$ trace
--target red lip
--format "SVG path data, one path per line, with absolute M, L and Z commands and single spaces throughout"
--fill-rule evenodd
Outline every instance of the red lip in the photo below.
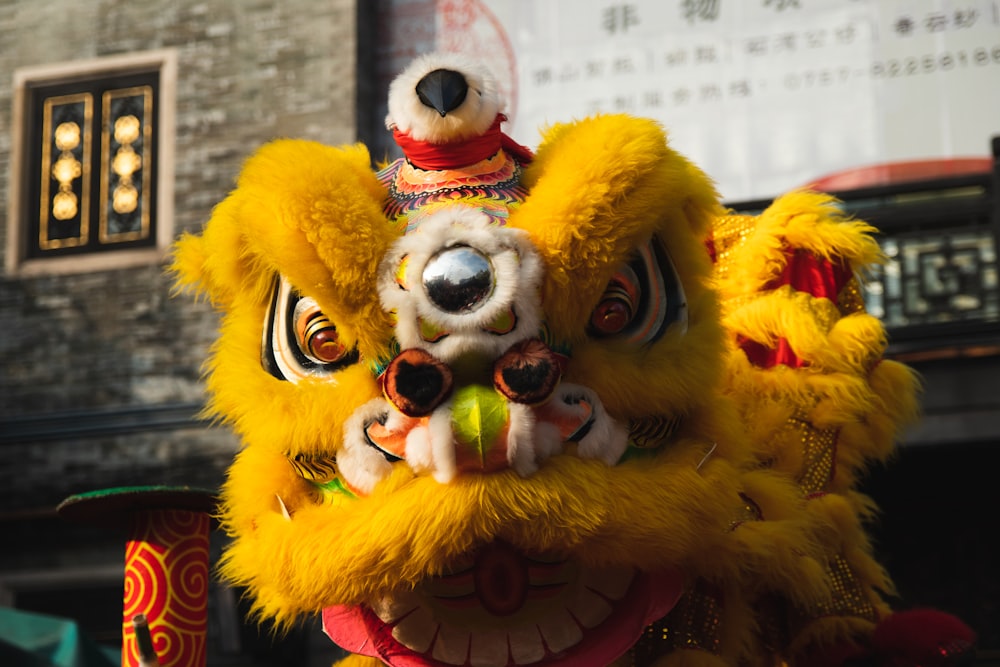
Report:
M 414 592 L 380 600 L 372 606 L 334 606 L 323 610 L 324 631 L 340 646 L 351 652 L 378 658 L 394 667 L 515 667 L 522 664 L 543 667 L 603 667 L 622 655 L 638 640 L 646 626 L 668 613 L 682 593 L 681 577 L 675 571 L 646 574 L 627 568 L 587 569 L 572 561 L 527 556 L 497 541 L 481 549 L 471 561 L 451 573 L 428 580 Z

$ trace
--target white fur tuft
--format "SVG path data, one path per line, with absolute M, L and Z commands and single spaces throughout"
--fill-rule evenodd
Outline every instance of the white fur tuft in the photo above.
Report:
M 589 431 L 579 442 L 578 453 L 581 458 L 593 458 L 601 460 L 609 466 L 615 466 L 624 454 L 628 444 L 628 431 L 608 414 L 596 393 L 587 388 L 578 386 L 575 388 L 583 391 L 586 399 L 591 405 L 593 410 L 592 425 Z
M 396 337 L 403 349 L 420 347 L 446 363 L 474 351 L 494 359 L 517 342 L 536 336 L 541 326 L 541 313 L 539 289 L 543 267 L 540 257 L 523 230 L 492 225 L 488 217 L 479 210 L 457 206 L 428 217 L 417 230 L 398 239 L 380 264 L 378 288 L 383 307 L 397 314 Z M 458 245 L 465 245 L 476 249 L 488 257 L 493 266 L 496 283 L 493 294 L 483 306 L 471 313 L 446 313 L 433 304 L 421 286 L 422 274 L 427 263 L 440 251 Z M 517 326 L 503 336 L 485 331 L 490 324 L 512 308 L 516 311 Z M 424 341 L 421 336 L 421 320 L 450 333 L 436 342 Z M 405 257 L 403 280 L 408 289 L 401 289 L 396 279 Z
M 509 424 L 507 442 L 507 450 L 508 460 L 512 468 L 522 477 L 529 477 L 537 471 L 539 458 L 534 446 L 535 422 L 534 413 L 529 406 L 508 401 Z
M 381 453 L 368 444 L 364 429 L 367 425 L 393 410 L 389 403 L 380 397 L 364 404 L 355 410 L 344 426 L 344 446 L 337 456 L 338 469 L 348 483 L 365 494 L 370 493 L 379 482 L 391 473 L 392 466 Z
M 501 109 L 501 101 L 496 80 L 483 65 L 465 55 L 454 53 L 431 53 L 417 58 L 394 79 L 389 88 L 386 127 L 406 133 L 415 140 L 438 144 L 450 143 L 481 135 L 492 125 Z M 469 89 L 465 101 L 456 109 L 443 116 L 421 102 L 416 92 L 416 85 L 425 75 L 439 69 L 445 69 L 459 72 L 465 76 Z

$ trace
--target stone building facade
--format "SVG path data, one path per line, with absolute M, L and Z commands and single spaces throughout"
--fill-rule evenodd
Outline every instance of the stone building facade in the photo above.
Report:
M 111 487 L 142 485 L 184 485 L 215 489 L 238 444 L 228 431 L 201 421 L 198 414 L 204 400 L 199 374 L 218 321 L 209 304 L 173 294 L 164 245 L 137 261 L 120 263 L 110 254 L 66 260 L 50 271 L 45 262 L 23 263 L 11 239 L 23 234 L 21 213 L 9 204 L 20 188 L 12 155 L 23 136 L 16 82 L 39 72 L 50 77 L 111 63 L 121 66 L 152 52 L 171 62 L 173 104 L 160 110 L 160 121 L 174 126 L 158 148 L 172 154 L 172 164 L 159 171 L 160 193 L 172 193 L 172 214 L 156 222 L 169 227 L 169 237 L 199 228 L 230 189 L 243 161 L 253 149 L 271 138 L 295 136 L 337 145 L 357 139 L 359 23 L 374 25 L 356 0 L 247 0 L 83 0 L 13 0 L 0 4 L 0 188 L 0 248 L 8 248 L 0 274 L 0 525 L 5 546 L 0 552 L 0 604 L 81 617 L 85 629 L 113 645 L 121 616 L 121 581 L 124 545 L 119 534 L 90 526 L 72 525 L 56 516 L 55 506 L 68 495 Z M 213 613 L 210 618 L 211 664 L 262 664 L 289 648 L 274 649 L 266 639 L 240 643 L 239 627 Z M 220 588 L 212 591 L 234 607 L 234 596 Z

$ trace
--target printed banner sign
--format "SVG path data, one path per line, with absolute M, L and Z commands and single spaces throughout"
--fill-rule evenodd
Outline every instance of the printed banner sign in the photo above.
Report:
M 728 201 L 769 197 L 834 172 L 890 162 L 988 155 L 990 138 L 1000 131 L 1000 0 L 544 0 L 437 0 L 432 30 L 434 48 L 465 50 L 487 59 L 497 70 L 510 103 L 510 133 L 522 144 L 537 145 L 541 126 L 600 112 L 626 112 L 658 119 L 669 130 L 673 146 L 691 158 L 717 181 L 721 195 Z M 429 3 L 395 1 L 398 16 L 417 13 Z

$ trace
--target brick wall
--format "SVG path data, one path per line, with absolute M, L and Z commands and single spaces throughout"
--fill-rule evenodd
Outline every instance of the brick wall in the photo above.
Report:
M 208 306 L 187 297 L 171 297 L 171 285 L 160 264 L 127 269 L 25 278 L 12 275 L 4 266 L 0 277 L 0 517 L 23 516 L 49 509 L 67 494 L 110 486 L 140 484 L 217 485 L 237 444 L 224 429 L 206 429 L 193 418 L 194 409 L 203 400 L 199 368 L 215 335 L 216 319 Z M 296 135 L 338 145 L 356 140 L 356 25 L 354 0 L 284 0 L 270 3 L 257 0 L 45 0 L 12 0 L 0 4 L 0 188 L 0 201 L 7 201 L 11 143 L 12 75 L 16 69 L 164 48 L 176 49 L 178 64 L 175 151 L 175 231 L 198 229 L 232 186 L 241 163 L 253 149 L 271 138 Z M 72 429 L 75 413 L 94 430 L 59 437 L 60 430 Z M 176 421 L 145 429 L 143 420 L 155 422 L 166 407 Z M 9 222 L 6 208 L 0 209 L 0 245 L 5 247 Z M 139 411 L 139 424 L 123 425 L 121 411 Z M 175 417 L 188 409 L 187 421 Z
M 238 444 L 225 427 L 210 427 L 195 416 L 204 399 L 199 369 L 215 336 L 217 319 L 209 306 L 186 296 L 171 297 L 172 285 L 161 264 L 83 273 L 19 277 L 6 266 L 0 250 L 0 528 L 6 547 L 0 550 L 0 603 L 75 618 L 89 634 L 114 645 L 120 631 L 120 578 L 124 551 L 123 532 L 63 520 L 55 516 L 55 505 L 70 494 L 121 486 L 175 484 L 217 489 Z M 267 140 L 284 136 L 304 137 L 336 145 L 356 140 L 357 25 L 355 0 L 43 0 L 0 1 L 0 249 L 7 245 L 12 132 L 13 74 L 17 68 L 49 65 L 149 50 L 175 49 L 178 64 L 174 148 L 174 231 L 197 230 L 233 185 L 240 166 L 251 151 Z M 214 665 L 249 664 L 243 653 L 253 652 L 255 665 L 285 664 L 283 647 L 267 648 L 268 639 L 256 639 L 251 647 L 220 649 L 219 619 L 235 613 L 234 601 L 224 605 L 215 600 L 224 590 L 214 583 L 210 592 L 209 663 Z M 333 645 L 325 641 L 296 664 L 330 665 Z M 222 536 L 214 533 L 215 555 Z

